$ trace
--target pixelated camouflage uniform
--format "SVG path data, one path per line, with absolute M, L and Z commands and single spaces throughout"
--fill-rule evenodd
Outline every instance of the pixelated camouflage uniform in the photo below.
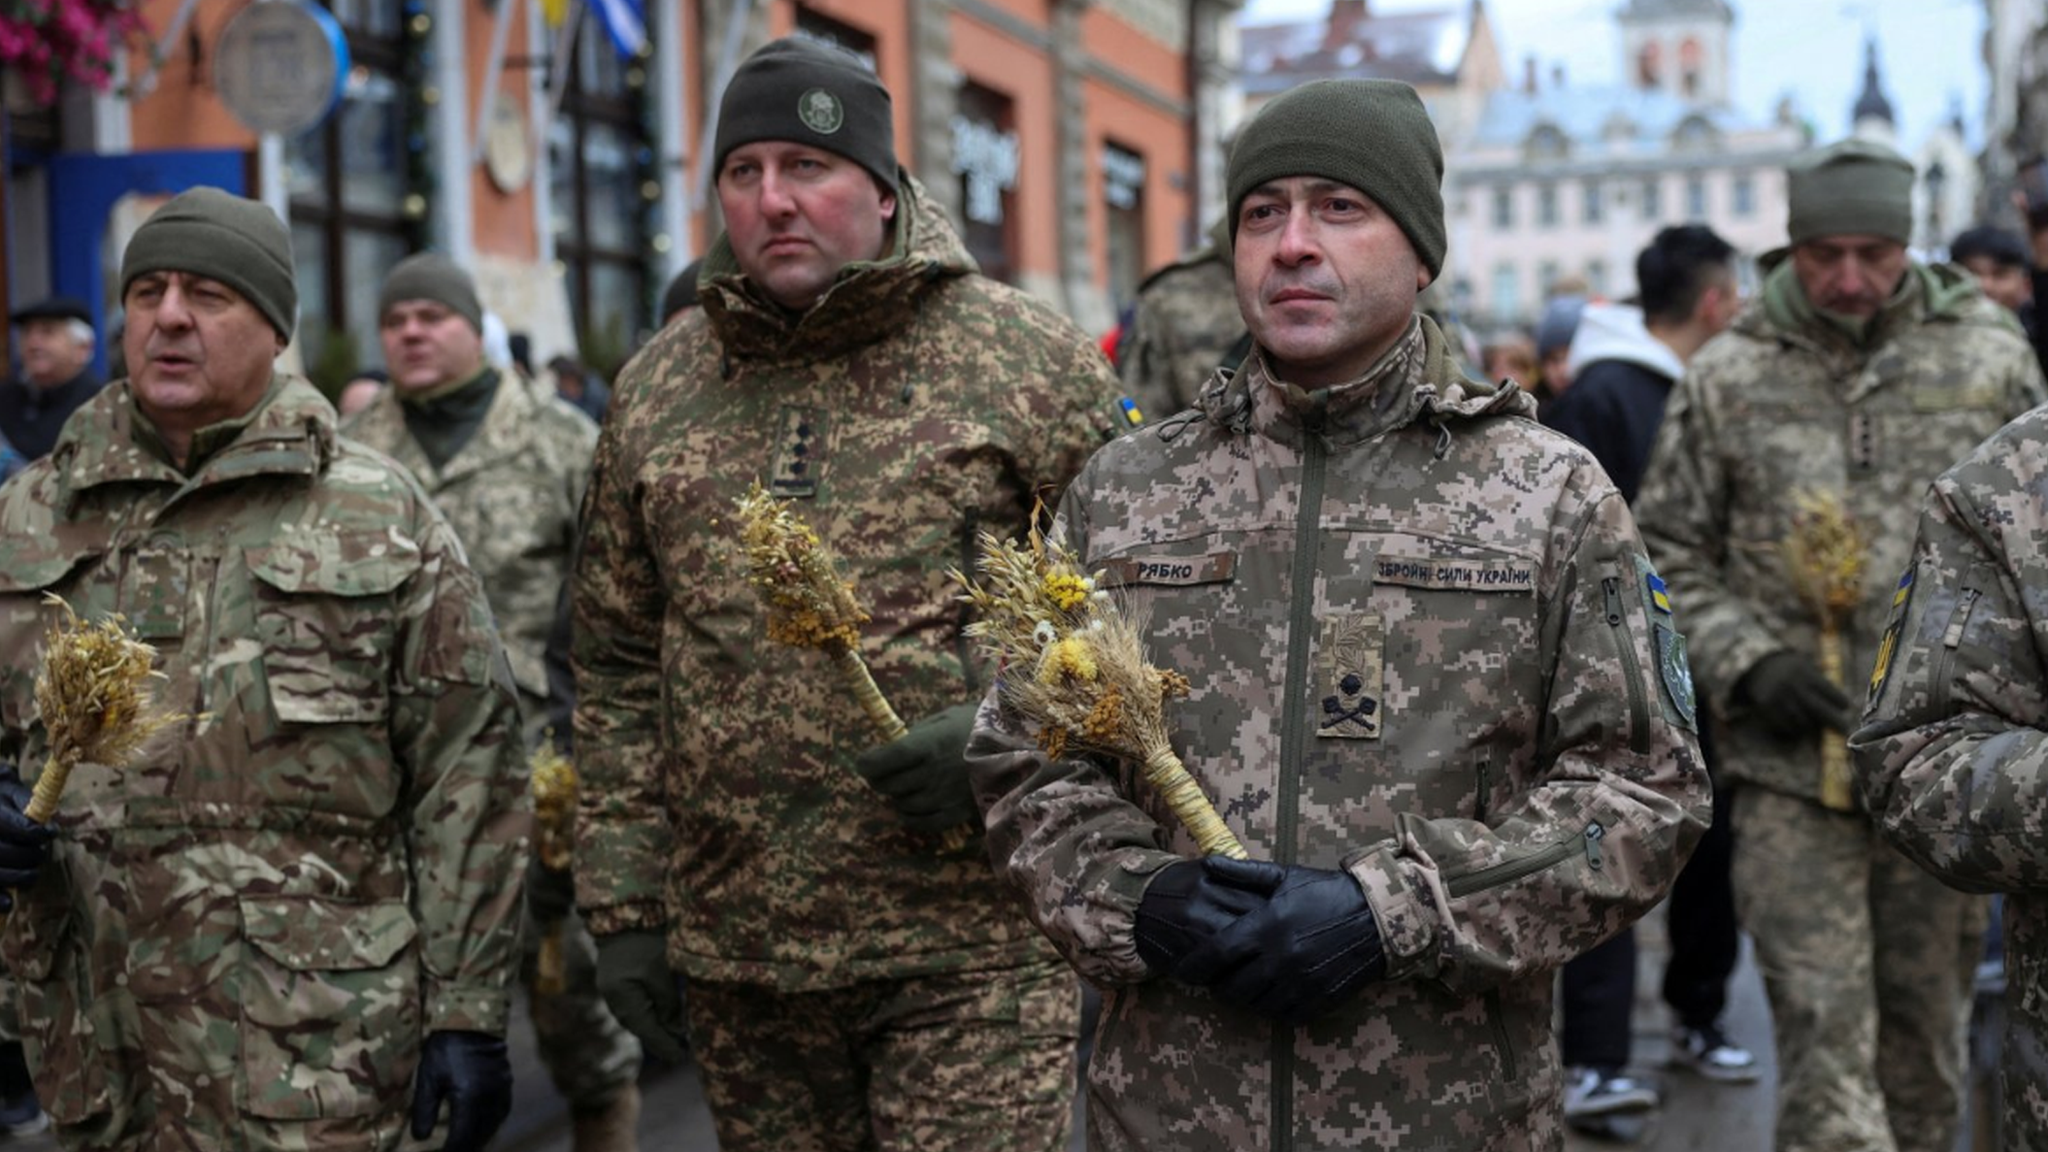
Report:
M 280 376 L 253 414 L 197 433 L 189 478 L 167 463 L 122 385 L 104 390 L 72 417 L 54 453 L 0 491 L 0 531 L 10 543 L 0 576 L 0 753 L 33 777 L 48 749 L 31 691 L 54 592 L 90 619 L 119 611 L 161 654 L 160 701 L 194 716 L 123 770 L 87 763 L 75 769 L 55 822 L 62 833 L 35 887 L 21 891 L 0 935 L 0 953 L 22 985 L 24 1029 L 39 1094 L 67 1148 L 390 1149 L 398 1144 L 423 1034 L 444 1029 L 503 1033 L 530 828 L 516 699 L 480 587 L 445 522 L 410 477 L 384 457 L 336 436 L 333 410 L 305 381 Z
M 1812 311 L 1788 260 L 1769 267 L 1764 294 L 1695 357 L 1672 395 L 1635 509 L 1654 556 L 1689 616 L 1697 677 L 1720 719 L 1726 778 L 1736 781 L 1734 885 L 1772 1002 L 1779 1060 L 1779 1149 L 1891 1148 L 1946 1152 L 1958 1123 L 1970 981 L 1983 929 L 1983 903 L 1938 884 L 1876 838 L 1867 817 L 1820 806 L 1821 740 L 1781 743 L 1754 721 L 1735 687 L 1764 656 L 1787 649 L 1819 659 L 1819 622 L 1798 596 L 1781 552 L 1802 490 L 1837 492 L 1868 538 L 1861 602 L 1842 631 L 1848 675 L 1857 685 L 1875 657 L 1897 575 L 1908 561 L 1913 513 L 1927 484 L 1999 426 L 2044 398 L 2040 373 L 2016 327 L 1957 269 L 1911 264 L 1862 345 Z
M 1227 221 L 1219 220 L 1209 231 L 1210 244 L 1151 274 L 1139 287 L 1129 332 L 1119 353 L 1118 373 L 1146 418 L 1155 422 L 1193 406 L 1204 385 L 1245 336 L 1245 326 L 1235 293 Z
M 2036 410 L 2008 426 L 1938 481 L 1924 504 L 1912 565 L 1895 589 L 1892 621 L 1870 680 L 1869 709 L 1852 741 L 1862 797 L 1886 839 L 1948 883 L 1972 891 L 2006 891 L 2007 1030 L 2003 1047 L 2004 1147 L 2025 1150 L 2048 1149 L 2048 875 L 2048 663 L 2048 607 L 2039 599 L 2048 585 L 2048 410 Z
M 413 472 L 456 533 L 492 607 L 521 696 L 529 746 L 547 722 L 545 654 L 560 595 L 570 575 L 579 509 L 598 433 L 587 416 L 516 374 L 490 371 L 499 376 L 490 406 L 472 438 L 438 469 L 408 431 L 403 403 L 391 388 L 341 426 L 343 434 L 388 454 Z M 613 1017 L 597 990 L 587 931 L 573 916 L 561 924 L 569 981 L 561 993 L 531 996 L 532 1016 L 539 1052 L 553 1082 L 574 1107 L 600 1108 L 638 1076 L 640 1045 Z M 537 971 L 540 927 L 530 922 L 522 935 L 521 982 L 531 991 Z M 546 874 L 538 881 L 568 886 L 567 875 Z
M 1148 971 L 1133 942 L 1135 910 L 1152 874 L 1196 848 L 1130 766 L 1048 760 L 1017 719 L 985 703 L 969 753 L 997 867 L 1022 889 L 1034 917 L 1106 1000 L 1089 1071 L 1089 1147 L 1100 1152 L 1359 1148 L 1552 1149 L 1562 1144 L 1561 1073 L 1551 1026 L 1553 970 L 1637 918 L 1664 894 L 1705 824 L 1710 798 L 1691 725 L 1683 645 L 1621 498 L 1585 450 L 1524 418 L 1534 407 L 1526 394 L 1461 379 L 1434 324 L 1423 318 L 1362 381 L 1312 393 L 1270 379 L 1261 353 L 1210 385 L 1200 409 L 1125 437 L 1096 455 L 1068 491 L 1055 530 L 1145 614 L 1149 658 L 1191 677 L 1193 696 L 1169 706 L 1174 748 L 1254 858 L 1349 871 L 1364 887 L 1384 936 L 1389 978 L 1299 1030 L 1280 1026 Z
M 792 1067 L 734 1067 L 715 1054 L 733 1047 L 766 1055 L 792 1044 L 768 1013 L 718 1015 L 708 1007 L 751 986 L 815 1004 L 814 1029 L 854 1028 L 865 985 L 980 972 L 1011 980 L 1059 970 L 1058 960 L 991 874 L 978 837 L 955 852 L 905 829 L 895 811 L 851 770 L 856 754 L 881 742 L 826 654 L 769 643 L 731 521 L 734 502 L 756 480 L 769 486 L 840 555 L 873 616 L 860 647 L 882 692 L 908 722 L 978 697 L 987 679 L 959 632 L 964 614 L 946 570 L 972 565 L 977 531 L 1024 532 L 1041 491 L 1048 499 L 1110 433 L 1116 389 L 1105 360 L 1072 325 L 1026 295 L 980 277 L 944 215 L 906 178 L 893 247 L 880 261 L 851 264 L 810 311 L 792 316 L 743 278 L 723 239 L 707 258 L 703 324 L 671 324 L 622 372 L 598 451 L 576 584 L 576 744 L 583 776 L 578 832 L 578 898 L 594 931 L 669 930 L 669 961 L 690 979 L 690 1028 L 726 1150 L 778 1146 L 760 1078 L 796 1075 Z M 1063 1147 L 1072 1090 L 1076 997 L 1070 978 L 1060 998 L 1027 1000 L 1032 1012 L 990 1032 L 990 1042 L 1025 1052 L 1028 1065 L 949 1071 L 952 1092 L 926 1100 L 930 1123 L 891 1148 Z M 1011 1093 L 1000 1132 L 941 1133 L 947 1108 L 977 1090 Z M 847 1141 L 863 1140 L 857 1119 L 832 1115 Z M 873 1069 L 877 1087 L 915 1069 Z

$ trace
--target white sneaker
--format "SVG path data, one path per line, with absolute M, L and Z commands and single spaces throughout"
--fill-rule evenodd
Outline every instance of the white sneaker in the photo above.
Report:
M 1566 1069 L 1563 1111 L 1567 1119 L 1607 1115 L 1618 1113 L 1648 1111 L 1659 1107 L 1660 1099 L 1656 1089 L 1619 1071 L 1580 1066 Z
M 1680 1026 L 1674 1033 L 1669 1066 L 1691 1071 L 1706 1078 L 1724 1083 L 1752 1083 L 1760 1078 L 1761 1070 L 1753 1053 L 1728 1041 L 1716 1027 L 1697 1029 Z

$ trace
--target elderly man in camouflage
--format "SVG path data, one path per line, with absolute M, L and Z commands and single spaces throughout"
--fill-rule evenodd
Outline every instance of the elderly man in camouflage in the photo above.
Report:
M 1227 176 L 1237 296 L 1256 345 L 1240 372 L 1218 375 L 1194 410 L 1122 439 L 1096 455 L 1067 492 L 1055 530 L 1148 618 L 1150 656 L 1191 677 L 1193 697 L 1173 707 L 1174 746 L 1254 857 L 1189 859 L 1193 844 L 1123 767 L 1047 757 L 1021 720 L 989 702 L 968 751 L 995 861 L 1072 964 L 1107 993 L 1090 1072 L 1089 1146 L 1102 1152 L 1324 1148 L 1537 1149 L 1562 1145 L 1561 1071 L 1551 1027 L 1553 970 L 1640 916 L 1667 890 L 1709 813 L 1680 633 L 1621 497 L 1585 450 L 1532 422 L 1526 394 L 1462 378 L 1417 298 L 1446 255 L 1438 138 L 1413 88 L 1384 80 L 1304 84 L 1267 105 L 1241 132 Z
M 1945 887 L 1881 842 L 1849 793 L 1843 739 L 1854 717 L 1842 686 L 1823 670 L 1832 647 L 1847 678 L 1870 669 L 1911 539 L 1911 514 L 1927 484 L 1993 431 L 2044 398 L 2040 374 L 2017 327 L 1958 267 L 1921 265 L 1907 255 L 1913 170 L 1903 158 L 1881 146 L 1854 140 L 1807 153 L 1789 170 L 1789 252 L 1767 254 L 1761 297 L 1695 356 L 1671 397 L 1635 508 L 1653 553 L 1689 614 L 1699 679 L 1713 700 L 1725 779 L 1734 783 L 1732 884 L 1773 1006 L 1779 1073 L 1777 1148 L 1798 1152 L 1871 1149 L 1933 1152 L 1951 1147 L 1959 1120 L 1969 993 L 1983 927 L 1983 902 Z M 1854 532 L 1843 564 L 1835 607 L 1821 608 L 1817 567 L 1792 558 L 1830 521 Z
M 623 372 L 598 450 L 576 584 L 577 745 L 583 774 L 576 887 L 599 947 L 600 983 L 621 1019 L 658 1055 L 679 1052 L 684 1024 L 670 968 L 688 975 L 688 1033 L 725 1152 L 795 1149 L 1048 1150 L 1066 1146 L 1079 1000 L 1074 979 L 991 875 L 978 838 L 954 849 L 938 834 L 976 814 L 961 758 L 985 675 L 959 634 L 962 611 L 946 569 L 971 565 L 976 532 L 1023 533 L 1041 493 L 1056 490 L 1116 426 L 1114 378 L 1084 334 L 1031 298 L 980 277 L 943 213 L 895 162 L 888 93 L 852 55 L 793 38 L 768 44 L 738 69 L 718 113 L 714 171 L 727 229 L 704 260 L 701 322 L 669 324 Z M 825 653 L 770 644 L 732 525 L 734 501 L 758 480 L 837 551 L 873 615 L 860 649 L 911 734 L 883 747 Z
M 1925 501 L 1911 564 L 1895 586 L 1893 614 L 1870 679 L 1869 709 L 1852 740 L 1861 797 L 1884 838 L 1944 881 L 1967 891 L 2005 891 L 2009 988 L 2003 1058 L 2004 1148 L 2048 1149 L 2048 875 L 2048 663 L 2048 611 L 2039 598 L 2048 584 L 2048 410 L 2036 410 L 2009 425 L 1937 481 Z
M 541 386 L 487 364 L 482 344 L 483 310 L 471 276 L 442 255 L 421 252 L 400 262 L 388 274 L 379 298 L 380 337 L 391 384 L 374 404 L 343 424 L 344 434 L 392 456 L 418 477 L 461 541 L 493 609 L 520 694 L 528 746 L 539 742 L 547 720 L 548 682 L 544 659 L 558 601 L 569 579 L 578 513 L 598 432 L 588 418 Z M 570 875 L 541 867 L 537 857 L 528 878 L 529 914 L 522 950 L 522 980 L 529 990 L 538 1049 L 553 1081 L 571 1106 L 576 1152 L 609 1152 L 637 1145 L 639 1044 L 613 1017 L 596 989 L 594 946 L 573 913 Z M 567 986 L 552 995 L 535 989 L 541 924 L 562 924 Z
M 529 831 L 515 695 L 481 590 L 448 526 L 409 475 L 336 433 L 332 408 L 303 380 L 274 371 L 297 310 L 288 231 L 263 205 L 203 187 L 171 199 L 133 235 L 121 268 L 128 381 L 100 392 L 70 419 L 53 453 L 0 490 L 0 757 L 40 767 L 49 744 L 30 689 L 54 593 L 91 619 L 118 612 L 160 652 L 160 699 L 191 716 L 127 767 L 81 764 L 51 826 L 29 823 L 21 811 L 27 794 L 11 768 L 0 783 L 0 883 L 15 890 L 0 949 L 23 989 L 22 1016 L 40 1093 L 66 1148 L 396 1149 L 405 1126 L 424 1139 L 447 1104 L 446 1148 L 481 1150 L 509 1108 L 510 1071 L 503 1037 Z

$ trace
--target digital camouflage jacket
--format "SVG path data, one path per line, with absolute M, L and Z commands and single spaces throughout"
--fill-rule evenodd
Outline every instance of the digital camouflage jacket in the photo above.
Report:
M 855 755 L 882 742 L 826 654 L 770 643 L 732 522 L 735 501 L 757 480 L 785 500 L 837 555 L 872 616 L 859 646 L 882 692 L 907 723 L 979 696 L 988 679 L 958 632 L 965 621 L 948 568 L 971 568 L 978 531 L 1018 534 L 1111 432 L 1117 391 L 1105 360 L 1081 332 L 1031 297 L 980 276 L 942 213 L 906 182 L 893 252 L 879 262 L 851 264 L 817 304 L 798 317 L 770 302 L 742 276 L 722 239 L 707 258 L 703 323 L 669 325 L 621 373 L 598 449 L 575 588 L 576 743 L 583 782 L 578 821 L 577 894 L 595 933 L 670 927 L 670 963 L 693 978 L 750 982 L 794 990 L 1043 959 L 1044 944 L 991 874 L 978 837 L 957 852 L 904 830 L 890 805 L 851 770 Z
M 1664 894 L 1708 818 L 1708 783 L 1699 763 L 1681 634 L 1620 496 L 1584 449 L 1528 420 L 1532 399 L 1461 378 L 1434 323 L 1422 318 L 1364 380 L 1309 394 L 1269 377 L 1261 353 L 1205 390 L 1200 409 L 1129 435 L 1095 456 L 1068 492 L 1055 530 L 1145 617 L 1148 657 L 1191 678 L 1192 696 L 1169 704 L 1174 748 L 1254 858 L 1347 871 L 1362 884 L 1384 935 L 1389 978 L 1304 1028 L 1279 1026 L 1147 971 L 1133 943 L 1135 910 L 1153 873 L 1196 848 L 1129 766 L 1047 758 L 1016 718 L 985 702 L 969 753 L 997 867 L 1022 890 L 1034 918 L 1106 999 L 1090 1068 L 1090 1147 L 1100 1152 L 1351 1149 L 1535 1149 L 1562 1145 L 1561 1076 L 1552 1029 L 1552 971 L 1640 916 Z
M 1211 376 L 1245 336 L 1245 326 L 1235 292 L 1228 231 L 1221 220 L 1209 232 L 1210 244 L 1151 274 L 1139 288 L 1129 328 L 1119 354 L 1118 373 L 1146 418 L 1155 422 L 1192 407 Z
M 1783 548 L 1803 493 L 1836 493 L 1867 541 L 1858 602 L 1840 626 L 1846 683 L 1851 692 L 1871 666 L 1890 606 L 1893 583 L 1906 564 L 1915 511 L 1928 484 L 2007 421 L 2046 399 L 2039 367 L 2009 314 L 1983 297 L 1967 273 L 1951 266 L 1910 265 L 1897 295 L 1880 314 L 1871 337 L 1860 346 L 1807 305 L 1788 259 L 1769 272 L 1763 296 L 1695 356 L 1672 394 L 1634 508 L 1653 556 L 1687 614 L 1694 666 L 1727 738 L 1716 741 L 1727 777 L 1818 799 L 1823 761 L 1819 739 L 1791 745 L 1774 740 L 1732 699 L 1738 681 L 1765 656 L 1786 648 L 1820 659 L 1821 619 L 1799 594 Z
M 21 891 L 0 935 L 0 952 L 21 984 L 23 1028 L 40 1098 L 68 1143 L 121 1148 L 388 1149 L 396 1146 L 423 1033 L 439 1030 L 503 1032 L 530 822 L 513 692 L 480 588 L 447 525 L 409 476 L 385 458 L 335 435 L 333 410 L 306 382 L 281 376 L 252 416 L 200 432 L 189 478 L 153 450 L 124 384 L 107 388 L 72 416 L 54 452 L 0 490 L 0 720 L 0 754 L 33 779 L 49 747 L 32 692 L 54 592 L 91 620 L 118 612 L 160 652 L 158 699 L 191 716 L 123 768 L 87 763 L 74 770 L 55 822 L 62 834 L 35 887 Z
M 1869 708 L 1852 744 L 1863 800 L 1884 837 L 1944 882 L 1969 892 L 2006 892 L 2007 1029 L 2003 1050 L 2004 1146 L 2014 1149 L 2048 1149 L 2048 658 L 2048 409 L 2038 409 L 2014 422 L 1936 482 L 1923 507 L 1911 568 L 1892 586 L 1893 613 L 1870 678 Z
M 437 470 L 407 430 L 403 403 L 390 388 L 372 405 L 344 423 L 342 433 L 389 455 L 412 471 L 454 529 L 483 585 L 496 618 L 515 679 L 537 716 L 547 695 L 544 655 L 560 592 L 569 578 L 578 512 L 596 441 L 596 426 L 578 410 L 505 371 L 480 428 L 444 467 Z

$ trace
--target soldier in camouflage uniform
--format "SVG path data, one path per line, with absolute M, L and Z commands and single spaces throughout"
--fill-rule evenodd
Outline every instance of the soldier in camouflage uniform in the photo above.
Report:
M 1438 140 L 1414 89 L 1390 81 L 1307 83 L 1267 105 L 1242 131 L 1228 171 L 1237 298 L 1257 343 L 1240 372 L 1219 374 L 1194 410 L 1121 439 L 1095 456 L 1067 492 L 1054 530 L 1146 617 L 1149 657 L 1190 677 L 1192 698 L 1170 705 L 1174 748 L 1254 859 L 1192 858 L 1194 844 L 1127 764 L 1047 757 L 1024 721 L 990 698 L 968 751 L 995 861 L 1069 960 L 1106 995 L 1090 1071 L 1089 1146 L 1099 1152 L 1360 1148 L 1555 1149 L 1562 1143 L 1561 1072 L 1551 1026 L 1553 970 L 1643 914 L 1668 888 L 1709 813 L 1680 634 L 1621 497 L 1586 451 L 1527 419 L 1534 404 L 1523 392 L 1462 378 L 1436 325 L 1416 311 L 1418 292 L 1441 268 L 1445 247 Z
M 16 889 L 0 952 L 22 985 L 24 1023 L 39 1090 L 67 1149 L 395 1149 L 410 1112 L 412 1135 L 425 1139 L 448 1104 L 447 1149 L 480 1150 L 509 1109 L 510 1070 L 503 1038 L 530 824 L 514 692 L 482 591 L 450 529 L 415 482 L 386 458 L 336 435 L 333 410 L 305 380 L 273 372 L 297 309 L 288 231 L 265 206 L 209 188 L 173 198 L 134 234 L 121 269 L 130 380 L 104 390 L 70 420 L 54 453 L 0 491 L 0 720 L 0 757 L 40 767 L 49 745 L 31 690 L 53 592 L 93 620 L 118 611 L 160 654 L 160 701 L 191 716 L 125 767 L 81 764 L 50 828 L 28 823 L 12 770 L 0 788 L 0 884 Z
M 594 423 L 539 384 L 485 363 L 480 302 L 470 275 L 439 254 L 423 253 L 402 260 L 388 275 L 380 296 L 380 334 L 391 383 L 375 404 L 343 424 L 343 433 L 393 457 L 418 477 L 457 535 L 489 598 L 521 697 L 528 746 L 538 743 L 547 720 L 548 685 L 544 659 L 557 604 L 570 574 L 577 516 L 597 435 Z M 640 1045 L 610 1014 L 596 988 L 594 943 L 574 914 L 569 873 L 542 868 L 537 857 L 528 878 L 529 915 L 522 941 L 522 980 L 529 992 L 538 1050 L 556 1086 L 571 1105 L 576 1152 L 635 1148 Z M 567 967 L 565 989 L 549 995 L 535 989 L 541 925 L 558 925 Z
M 576 583 L 577 745 L 584 776 L 578 831 L 577 895 L 599 944 L 600 987 L 654 1055 L 679 1051 L 683 1023 L 670 969 L 688 975 L 687 1031 L 725 1152 L 797 1149 L 1063 1150 L 1071 1123 L 1077 983 L 991 875 L 979 836 L 954 849 L 938 834 L 976 815 L 961 757 L 986 672 L 959 633 L 963 611 L 946 569 L 973 564 L 976 532 L 1023 533 L 1042 493 L 1053 493 L 1113 428 L 1115 385 L 1107 364 L 1081 332 L 1032 298 L 981 277 L 943 214 L 895 162 L 887 93 L 849 53 L 788 39 L 762 48 L 735 75 L 719 111 L 715 171 L 727 229 L 704 259 L 702 319 L 669 324 L 624 370 L 599 444 Z M 884 746 L 824 652 L 770 644 L 732 520 L 735 498 L 760 481 L 836 551 L 874 618 L 862 631 L 861 654 L 911 734 Z
M 1141 412 L 1154 422 L 1194 406 L 1203 386 L 1245 337 L 1242 317 L 1238 311 L 1232 277 L 1227 220 L 1220 219 L 1209 229 L 1209 244 L 1150 275 L 1139 287 L 1130 328 L 1119 354 L 1118 372 Z
M 1924 505 L 1911 564 L 1895 587 L 1892 617 L 1870 678 L 1869 709 L 1852 741 L 1861 796 L 1884 838 L 1944 881 L 1965 890 L 2006 892 L 2008 1019 L 2003 1051 L 2004 1147 L 2023 1150 L 2048 1149 L 2048 900 L 2048 772 L 2043 754 L 2048 718 L 2048 614 L 2038 598 L 2048 583 L 2048 410 L 2036 410 L 2009 425 L 1936 482 Z
M 1927 484 L 2002 424 L 2044 399 L 2041 377 L 2015 324 L 1957 267 L 1921 265 L 1907 257 L 1912 167 L 1888 148 L 1853 140 L 1808 154 L 1790 170 L 1790 251 L 1766 255 L 1762 295 L 1694 358 L 1671 398 L 1635 507 L 1652 551 L 1690 615 L 1698 676 L 1713 702 L 1725 779 L 1735 783 L 1733 886 L 1772 1004 L 1779 1064 L 1778 1148 L 1789 1150 L 1871 1149 L 1934 1152 L 1951 1148 L 1959 1119 L 1971 980 L 1983 928 L 1983 902 L 1948 889 L 1878 840 L 1839 776 L 1826 782 L 1826 744 L 1841 752 L 1853 715 L 1842 687 L 1824 672 L 1824 618 L 1799 591 L 1802 577 L 1785 552 L 1814 515 L 1800 504 L 1833 499 L 1860 534 L 1860 594 L 1832 622 L 1846 679 L 1870 669 L 1911 540 L 1911 514 Z

